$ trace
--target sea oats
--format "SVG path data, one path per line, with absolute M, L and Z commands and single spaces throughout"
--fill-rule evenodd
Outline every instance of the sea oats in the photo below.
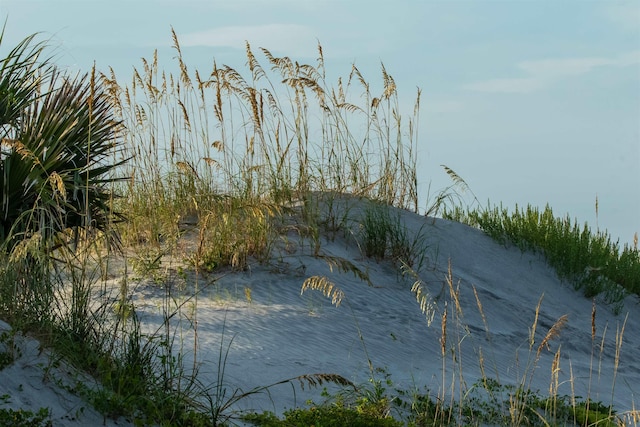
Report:
M 67 190 L 63 180 L 58 173 L 54 171 L 49 176 L 49 182 L 55 194 L 59 195 L 65 202 L 67 198 Z
M 529 341 L 529 345 L 530 349 L 532 349 L 535 342 L 535 334 L 537 326 L 540 309 L 541 305 L 544 295 L 544 293 L 543 293 L 540 298 L 537 304 L 535 311 L 535 315 L 533 324 L 531 328 L 530 327 Z
M 555 338 L 559 337 L 561 331 L 565 325 L 568 320 L 568 315 L 565 314 L 558 319 L 550 329 L 538 347 L 536 357 L 540 357 L 539 356 L 543 348 L 549 349 L 549 342 Z
M 301 295 L 308 289 L 321 291 L 325 297 L 330 298 L 333 305 L 337 307 L 340 305 L 344 297 L 343 291 L 337 287 L 334 283 L 324 276 L 311 276 L 304 281 L 301 290 Z
M 447 305 L 445 302 L 445 305 L 442 316 L 441 323 L 441 335 L 440 339 L 441 349 L 441 355 L 444 357 L 446 353 L 447 335 L 447 316 L 448 308 L 447 310 Z

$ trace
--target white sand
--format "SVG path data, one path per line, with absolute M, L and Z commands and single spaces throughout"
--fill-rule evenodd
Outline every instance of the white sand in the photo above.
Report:
M 431 295 L 438 296 L 436 316 L 429 327 L 411 290 L 412 280 L 402 277 L 388 261 L 378 263 L 362 256 L 353 238 L 338 232 L 334 241 L 322 238 L 321 255 L 344 258 L 371 277 L 372 287 L 348 272 L 331 271 L 325 258 L 315 258 L 309 245 L 292 232 L 286 245 L 282 243 L 270 265 L 252 264 L 248 271 L 219 273 L 200 279 L 200 287 L 219 278 L 198 296 L 196 318 L 191 311 L 191 303 L 185 304 L 182 317 L 197 321 L 199 379 L 205 384 L 215 385 L 220 349 L 229 352 L 223 379 L 230 395 L 236 387 L 244 391 L 303 374 L 330 373 L 340 374 L 361 386 L 370 376 L 363 344 L 374 367 L 386 369 L 396 388 L 428 390 L 434 398 L 442 390 L 441 315 L 448 300 L 445 387 L 460 391 L 460 371 L 468 388 L 481 377 L 480 350 L 486 375 L 507 384 L 525 383 L 532 389 L 547 393 L 551 383 L 551 366 L 555 352 L 560 349 L 559 395 L 576 395 L 614 405 L 619 413 L 637 408 L 640 400 L 640 308 L 637 297 L 628 297 L 621 315 L 615 315 L 610 306 L 597 302 L 595 350 L 592 344 L 592 302 L 561 280 L 540 256 L 500 245 L 481 232 L 464 225 L 401 212 L 410 237 L 424 232 L 428 246 L 426 265 L 420 275 Z M 76 397 L 46 379 L 47 356 L 38 353 L 37 342 L 25 340 L 21 358 L 0 373 L 0 394 L 11 394 L 10 406 L 25 409 L 52 408 L 55 426 L 102 425 L 103 418 Z M 240 401 L 234 408 L 281 412 L 310 398 L 319 399 L 319 390 L 281 385 L 272 388 L 270 395 L 260 394 Z M 158 285 L 142 282 L 133 296 L 143 321 L 152 329 L 161 322 Z M 304 279 L 316 275 L 326 276 L 346 294 L 339 308 L 317 291 L 300 292 Z M 554 323 L 565 314 L 569 321 L 532 368 L 539 344 Z M 445 278 L 450 261 L 454 285 L 458 287 L 462 316 L 458 322 Z M 529 332 L 533 325 L 536 305 L 543 295 L 533 348 L 529 353 Z M 618 369 L 614 369 L 617 331 L 621 328 L 627 314 Z M 192 361 L 193 334 L 185 333 L 183 346 L 188 367 Z M 351 219 L 360 217 L 363 205 L 354 202 L 348 211 Z M 488 333 L 472 289 L 476 288 L 488 326 Z M 245 289 L 251 289 L 251 303 L 246 300 Z M 223 324 L 226 338 L 221 347 Z M 178 281 L 175 271 L 169 278 Z M 454 353 L 459 365 L 451 361 Z

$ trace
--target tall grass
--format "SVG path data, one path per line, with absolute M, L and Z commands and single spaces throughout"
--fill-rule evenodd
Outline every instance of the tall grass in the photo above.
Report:
M 190 70 L 184 62 L 177 35 L 173 33 L 177 74 L 167 74 L 159 69 L 157 52 L 150 61 L 143 59 L 142 69 L 135 69 L 129 85 L 120 83 L 114 74 L 105 77 L 115 107 L 127 128 L 125 157 L 130 157 L 126 174 L 132 178 L 128 189 L 132 209 L 141 208 L 154 211 L 156 216 L 172 214 L 165 222 L 209 209 L 221 194 L 252 204 L 257 200 L 278 204 L 299 200 L 312 191 L 355 194 L 418 211 L 418 197 L 416 173 L 417 118 L 419 109 L 419 91 L 413 115 L 406 121 L 400 113 L 395 82 L 382 65 L 382 93 L 376 95 L 355 64 L 345 81 L 339 79 L 333 87 L 326 81 L 323 47 L 319 46 L 316 64 L 301 64 L 288 57 L 275 57 L 266 49 L 259 49 L 268 69 L 261 63 L 250 45 L 246 45 L 247 70 L 239 70 L 215 63 L 210 71 Z

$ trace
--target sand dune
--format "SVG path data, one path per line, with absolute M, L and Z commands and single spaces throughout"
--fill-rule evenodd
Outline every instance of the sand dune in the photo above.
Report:
M 448 310 L 444 387 L 471 387 L 484 374 L 505 384 L 525 384 L 544 393 L 549 390 L 554 353 L 561 352 L 558 394 L 585 396 L 614 406 L 620 412 L 636 408 L 640 399 L 640 308 L 637 297 L 628 297 L 619 316 L 606 304 L 596 301 L 596 338 L 592 340 L 592 302 L 559 278 L 541 256 L 501 245 L 477 230 L 458 223 L 398 211 L 411 236 L 424 235 L 426 258 L 419 275 L 436 306 L 431 326 L 411 290 L 414 279 L 402 276 L 390 260 L 376 261 L 363 256 L 353 236 L 358 232 L 322 236 L 320 257 L 314 257 L 309 242 L 292 232 L 275 252 L 271 264 L 252 263 L 246 271 L 217 272 L 200 279 L 196 314 L 190 309 L 193 300 L 183 307 L 182 325 L 186 327 L 197 321 L 197 360 L 200 380 L 207 385 L 217 381 L 219 351 L 228 352 L 223 380 L 232 392 L 236 387 L 244 391 L 300 375 L 315 373 L 336 373 L 362 385 L 371 376 L 368 359 L 374 368 L 384 369 L 396 388 L 429 390 L 434 396 L 443 390 L 443 362 L 441 342 L 442 310 Z M 0 373 L 0 394 L 10 394 L 12 407 L 30 408 L 51 407 L 55 426 L 101 425 L 103 419 L 74 396 L 46 378 L 47 355 L 40 353 L 36 342 L 28 339 L 21 343 L 23 350 L 18 360 Z M 240 401 L 234 409 L 270 410 L 279 413 L 310 398 L 320 399 L 319 389 L 294 389 L 289 385 L 279 385 L 264 393 Z M 132 294 L 145 327 L 154 330 L 162 320 L 158 299 L 163 295 L 158 286 L 143 280 Z M 315 275 L 327 277 L 345 294 L 338 307 L 316 290 L 300 291 L 305 279 Z M 537 354 L 541 342 L 555 322 L 566 314 L 568 319 L 558 336 Z M 329 267 L 332 257 L 346 261 L 370 278 L 370 285 L 351 272 Z M 354 221 L 361 215 L 364 203 L 352 200 L 340 205 Z M 192 363 L 193 334 L 186 328 L 182 343 L 188 367 Z M 624 327 L 619 366 L 615 369 L 616 331 Z M 537 305 L 542 297 L 533 346 L 529 341 Z M 453 301 L 447 281 L 450 266 L 454 289 L 458 292 L 459 306 Z M 193 284 L 188 284 L 182 296 L 193 292 Z M 474 289 L 483 308 L 480 313 Z M 374 372 L 381 379 L 384 373 Z

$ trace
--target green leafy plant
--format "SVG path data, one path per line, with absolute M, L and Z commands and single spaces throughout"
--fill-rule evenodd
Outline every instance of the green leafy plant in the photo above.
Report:
M 52 427 L 51 412 L 49 408 L 41 408 L 36 412 L 22 409 L 0 408 L 0 425 L 16 427 Z M 0 405 L 8 404 L 11 400 L 11 396 L 7 394 L 0 396 Z
M 0 61 L 0 97 L 3 101 L 0 110 L 0 136 L 2 140 L 2 152 L 0 156 L 0 190 L 2 194 L 2 213 L 0 219 L 0 238 L 8 252 L 21 240 L 38 234 L 45 244 L 52 247 L 64 240 L 63 231 L 72 230 L 77 239 L 79 229 L 93 229 L 107 233 L 109 224 L 121 216 L 112 210 L 112 194 L 107 184 L 117 179 L 108 175 L 110 171 L 122 164 L 124 160 L 114 162 L 113 157 L 117 149 L 120 126 L 95 74 L 72 78 L 63 75 L 45 61 L 39 61 L 44 45 L 33 44 L 30 36 Z
M 339 404 L 329 405 L 312 406 L 308 409 L 298 408 L 284 412 L 282 420 L 272 413 L 250 414 L 243 416 L 244 420 L 258 426 L 267 427 L 286 427 L 290 426 L 307 427 L 317 426 L 334 427 L 352 426 L 359 427 L 399 427 L 405 424 L 392 418 L 379 418 L 357 409 L 343 406 Z
M 0 424 L 3 425 L 15 427 L 52 427 L 53 425 L 51 418 L 50 412 L 48 408 L 42 408 L 35 412 L 27 410 L 17 409 L 0 408 Z

